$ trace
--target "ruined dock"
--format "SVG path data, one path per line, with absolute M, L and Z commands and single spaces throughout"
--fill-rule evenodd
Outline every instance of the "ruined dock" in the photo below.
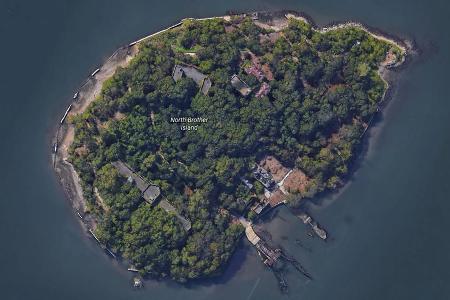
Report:
M 327 238 L 327 233 L 324 229 L 320 227 L 318 223 L 312 219 L 312 217 L 305 213 L 300 213 L 302 214 L 297 215 L 302 221 L 305 225 L 306 224 L 310 225 L 313 230 L 321 239 L 326 240 Z
M 257 235 L 253 228 L 252 223 L 247 220 L 243 217 L 238 217 L 239 221 L 244 227 L 246 236 L 249 241 L 256 249 L 263 260 L 264 264 L 271 267 L 275 264 L 281 255 L 281 249 L 274 249 L 269 246 L 266 242 Z

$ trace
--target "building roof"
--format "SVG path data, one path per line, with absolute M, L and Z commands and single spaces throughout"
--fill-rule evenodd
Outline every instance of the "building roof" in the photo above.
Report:
M 253 64 L 251 66 L 244 69 L 247 74 L 252 75 L 258 79 L 260 81 L 262 81 L 264 79 L 264 75 L 262 71 L 260 69 L 258 65 Z
M 173 70 L 172 75 L 172 76 L 175 82 L 181 79 L 183 75 L 183 71 L 181 67 L 182 66 L 176 65 L 175 66 Z
M 272 175 L 259 165 L 256 165 L 256 169 L 253 172 L 254 177 L 260 182 L 268 189 L 271 190 L 273 189 L 275 185 L 275 181 L 273 179 Z
M 122 161 L 117 161 L 111 163 L 118 171 L 122 176 L 127 177 L 130 182 L 130 177 L 136 186 L 142 193 L 142 197 L 148 202 L 152 204 L 158 197 L 160 194 L 160 190 L 158 186 L 152 185 L 147 182 Z
M 195 81 L 200 88 L 203 94 L 207 94 L 212 85 L 212 83 L 208 76 L 202 73 L 195 68 L 191 66 L 177 65 L 175 65 L 172 74 L 172 76 L 175 82 L 181 79 L 183 75 L 183 74 L 187 77 Z
M 143 198 L 148 202 L 152 202 L 157 199 L 160 194 L 160 188 L 157 186 L 153 185 L 149 185 L 147 189 L 143 192 Z
M 231 83 L 233 87 L 237 90 L 244 96 L 246 96 L 250 94 L 252 90 L 251 89 L 247 84 L 243 81 L 235 74 L 231 77 Z
M 138 189 L 142 192 L 142 196 L 148 203 L 153 204 L 160 195 L 161 194 L 160 189 L 158 186 L 148 183 L 142 178 L 133 170 L 127 165 L 121 161 L 112 162 L 112 164 L 118 170 L 119 174 L 128 178 L 135 183 Z M 163 199 L 157 204 L 168 213 L 174 213 L 186 231 L 189 231 L 191 227 L 191 222 L 179 214 L 174 206 L 168 201 L 165 199 Z
M 265 82 L 264 81 L 260 88 L 256 94 L 256 97 L 259 98 L 265 96 L 270 92 L 270 88 L 269 84 L 268 84 Z
M 269 203 L 271 207 L 274 207 L 284 202 L 286 198 L 286 196 L 282 193 L 283 192 L 279 189 L 272 193 L 269 199 Z
M 117 162 L 112 162 L 112 164 L 118 171 L 122 176 L 127 177 L 130 182 L 130 177 L 132 180 L 140 191 L 143 192 L 146 190 L 149 185 L 147 182 L 146 182 L 138 175 L 127 165 L 121 161 L 115 161 Z
M 280 182 L 285 176 L 289 171 L 289 169 L 282 165 L 280 161 L 276 158 L 274 156 L 268 155 L 263 158 L 258 164 L 258 165 L 269 173 L 276 182 Z
M 174 213 L 186 231 L 189 231 L 191 228 L 191 223 L 190 221 L 179 214 L 176 209 L 168 200 L 164 199 L 163 199 L 159 202 L 159 206 L 164 209 L 167 213 Z
M 203 82 L 207 77 L 207 76 L 203 74 L 196 69 L 192 67 L 185 66 L 181 66 L 181 67 L 183 71 L 186 76 L 187 77 L 193 79 L 200 87 L 203 83 Z
M 203 85 L 201 86 L 201 90 L 203 94 L 207 95 L 208 92 L 212 85 L 212 83 L 210 79 L 209 78 L 205 78 L 204 82 L 203 80 Z

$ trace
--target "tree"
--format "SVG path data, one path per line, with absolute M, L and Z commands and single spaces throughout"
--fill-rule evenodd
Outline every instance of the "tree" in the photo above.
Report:
M 387 51 L 401 55 L 396 47 L 373 37 L 360 28 L 346 27 L 320 33 L 303 21 L 292 19 L 275 39 L 266 39 L 271 30 L 262 29 L 250 17 L 229 21 L 218 19 L 198 21 L 185 19 L 182 25 L 140 43 L 139 52 L 126 68 L 121 68 L 105 82 L 99 96 L 82 115 L 68 118 L 75 126 L 74 141 L 70 149 L 70 160 L 80 176 L 85 196 L 98 224 L 96 234 L 107 246 L 133 263 L 142 274 L 159 278 L 170 277 L 182 282 L 216 274 L 231 256 L 244 227 L 233 222 L 228 212 L 253 218 L 259 217 L 248 208 L 264 194 L 264 186 L 253 178 L 252 172 L 255 162 L 268 155 L 276 156 L 285 167 L 301 169 L 307 175 L 307 184 L 304 191 L 287 199 L 294 206 L 300 204 L 299 199 L 337 188 L 343 181 L 360 149 L 361 134 L 377 110 L 377 105 L 387 89 L 377 70 Z M 143 180 L 159 186 L 162 198 L 170 202 L 178 213 L 192 222 L 192 228 L 186 232 L 174 213 L 146 203 L 135 183 L 120 175 L 110 162 L 125 161 Z M 193 65 L 211 80 L 212 85 L 206 96 L 195 81 L 185 76 L 175 82 L 171 76 L 175 64 Z M 245 98 L 230 82 L 232 74 L 236 74 L 253 89 Z M 204 117 L 207 123 L 183 124 L 170 121 L 175 117 Z M 244 69 L 251 64 L 264 73 L 263 79 L 247 74 Z M 261 97 L 255 97 L 263 81 L 270 86 L 270 92 Z M 99 194 L 109 208 L 103 210 L 97 205 Z M 197 125 L 196 130 L 184 131 L 180 125 Z M 243 184 L 242 177 L 252 181 L 253 189 Z

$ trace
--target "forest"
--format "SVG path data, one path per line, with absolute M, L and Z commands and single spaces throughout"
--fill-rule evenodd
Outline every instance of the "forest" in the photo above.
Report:
M 248 207 L 262 192 L 262 186 L 251 176 L 255 163 L 266 155 L 273 155 L 286 166 L 302 170 L 310 180 L 306 190 L 290 197 L 289 205 L 297 207 L 301 200 L 338 187 L 344 182 L 361 148 L 361 137 L 378 108 L 387 87 L 379 72 L 388 54 L 400 60 L 402 53 L 395 45 L 375 38 L 360 28 L 349 27 L 321 33 L 302 20 L 290 19 L 287 27 L 279 31 L 259 26 L 250 17 L 235 17 L 228 21 L 223 19 L 203 20 L 185 20 L 181 26 L 139 44 L 139 52 L 127 67 L 118 69 L 114 75 L 104 83 L 101 93 L 85 112 L 70 119 L 75 126 L 75 139 L 70 150 L 70 159 L 80 176 L 90 212 L 98 221 L 96 234 L 109 248 L 129 261 L 144 275 L 156 278 L 170 278 L 181 282 L 220 274 L 239 242 L 244 228 L 232 218 L 235 214 L 254 218 Z M 125 162 L 142 177 L 161 189 L 161 198 L 167 199 L 181 214 L 191 221 L 192 229 L 185 231 L 174 215 L 144 201 L 135 185 L 120 174 L 110 163 L 119 160 Z M 212 84 L 206 94 L 202 92 L 198 83 L 187 76 L 175 81 L 172 75 L 175 65 L 189 66 L 206 75 Z M 169 120 L 180 117 L 208 118 L 207 122 L 198 124 L 197 130 L 184 130 Z M 252 91 L 245 96 L 230 83 L 234 74 Z M 247 177 L 254 186 L 250 189 L 241 181 Z

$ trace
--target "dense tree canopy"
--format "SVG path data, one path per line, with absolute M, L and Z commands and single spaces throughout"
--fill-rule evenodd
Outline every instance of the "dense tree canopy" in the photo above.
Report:
M 126 68 L 120 68 L 115 75 L 104 83 L 102 93 L 83 114 L 75 117 L 76 135 L 71 150 L 71 159 L 80 175 L 91 210 L 98 217 L 97 235 L 113 250 L 131 261 L 142 273 L 157 277 L 169 277 L 182 281 L 215 274 L 231 255 L 243 230 L 242 226 L 232 221 L 230 214 L 248 214 L 248 204 L 262 192 L 262 186 L 255 181 L 253 189 L 248 189 L 240 178 L 252 178 L 251 173 L 255 161 L 268 154 L 275 156 L 286 166 L 300 168 L 310 179 L 307 191 L 292 198 L 312 197 L 316 193 L 337 187 L 345 176 L 357 152 L 361 134 L 376 111 L 386 87 L 378 72 L 379 65 L 385 60 L 387 51 L 401 54 L 394 45 L 376 39 L 363 30 L 351 27 L 320 33 L 304 22 L 291 19 L 288 26 L 279 33 L 258 26 L 249 18 L 228 20 L 219 19 L 203 21 L 187 20 L 182 26 L 155 37 L 141 44 L 139 53 Z M 192 222 L 191 230 L 186 232 L 173 214 L 142 201 L 139 190 L 110 164 L 118 159 L 126 162 L 143 177 L 161 188 L 161 197 L 169 201 Z M 175 64 L 194 66 L 211 79 L 212 86 L 205 96 L 193 80 L 185 76 L 176 82 L 171 78 Z M 265 81 L 270 87 L 270 93 L 256 97 L 261 81 L 244 70 L 255 63 L 265 70 Z M 178 123 L 171 122 L 171 117 L 205 117 L 209 122 L 199 124 L 197 130 L 183 131 Z M 234 73 L 254 90 L 249 96 L 243 97 L 229 82 Z

